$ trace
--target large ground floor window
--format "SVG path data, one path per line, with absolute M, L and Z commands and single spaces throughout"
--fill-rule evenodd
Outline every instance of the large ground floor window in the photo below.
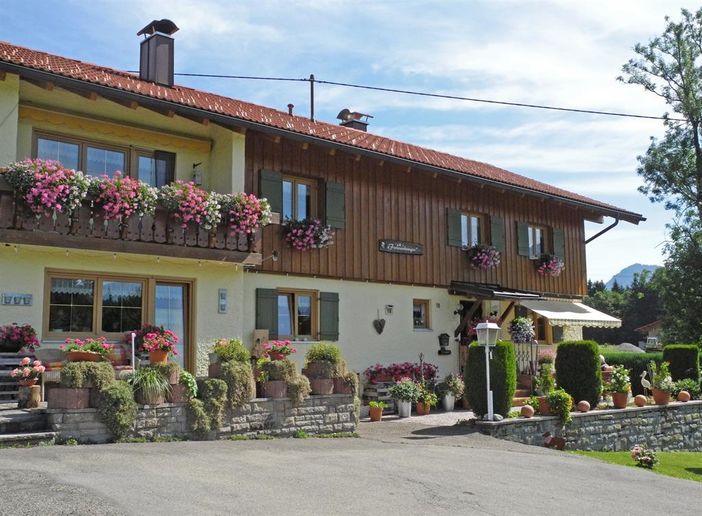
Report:
M 192 310 L 191 301 L 193 282 L 154 277 L 126 276 L 110 274 L 63 271 L 47 271 L 45 281 L 44 320 L 43 338 L 61 340 L 72 338 L 105 336 L 110 341 L 121 342 L 127 332 L 141 328 L 146 323 L 161 325 L 172 331 L 179 337 L 178 354 L 174 359 L 182 366 L 189 368 L 194 359 L 190 344 L 192 340 Z

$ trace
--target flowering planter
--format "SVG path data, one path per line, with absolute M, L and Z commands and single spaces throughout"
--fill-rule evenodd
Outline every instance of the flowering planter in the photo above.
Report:
M 50 409 L 82 409 L 89 408 L 90 404 L 90 389 L 86 388 L 77 389 L 56 387 L 48 390 L 47 399 L 47 407 Z
M 430 405 L 427 404 L 422 402 L 417 402 L 416 405 L 416 411 L 417 415 L 421 416 L 425 415 L 429 415 L 430 411 Z
M 285 360 L 286 358 L 286 354 L 281 352 L 277 352 L 270 351 L 268 354 L 271 361 L 276 361 Z
M 407 400 L 397 400 L 397 408 L 398 414 L 400 418 L 406 418 L 411 416 L 411 410 L 412 402 Z
M 168 352 L 161 350 L 154 351 L 149 351 L 149 358 L 150 364 L 166 364 L 168 360 Z
M 280 380 L 276 380 L 274 381 L 268 381 L 263 383 L 263 391 L 264 397 L 269 398 L 287 398 L 287 382 Z
M 379 407 L 369 407 L 369 413 L 370 421 L 373 422 L 381 421 L 383 412 L 383 409 Z
M 628 398 L 629 394 L 627 391 L 623 393 L 619 392 L 617 393 L 612 393 L 613 404 L 614 408 L 619 409 L 623 409 L 627 407 Z
M 652 388 L 652 393 L 654 401 L 656 405 L 668 405 L 670 401 L 670 394 L 664 391 L 654 388 Z
M 311 394 L 316 395 L 328 395 L 334 393 L 334 382 L 332 379 L 314 378 L 310 380 Z
M 333 392 L 336 394 L 354 394 L 353 385 L 348 384 L 343 377 L 337 377 L 333 379 Z
M 102 359 L 102 355 L 96 352 L 88 351 L 69 351 L 67 354 L 68 361 L 73 362 L 97 362 Z

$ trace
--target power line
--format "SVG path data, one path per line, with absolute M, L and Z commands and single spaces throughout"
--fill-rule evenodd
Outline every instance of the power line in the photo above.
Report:
M 331 85 L 366 90 L 434 98 L 472 102 L 506 106 L 586 114 L 642 119 L 675 121 L 686 122 L 687 120 L 680 118 L 646 115 L 609 111 L 573 108 L 548 105 L 514 102 L 463 96 L 433 93 L 428 92 L 375 86 L 307 78 L 252 76 L 220 74 L 190 73 L 176 73 L 174 75 L 190 77 L 235 79 L 292 82 L 304 82 Z

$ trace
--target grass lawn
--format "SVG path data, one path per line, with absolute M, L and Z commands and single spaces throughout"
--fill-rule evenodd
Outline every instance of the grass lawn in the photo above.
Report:
M 678 478 L 702 482 L 702 452 L 656 452 L 659 462 L 653 469 L 653 472 Z M 595 452 L 577 451 L 573 453 L 598 459 L 606 462 L 633 467 L 637 467 L 635 462 L 632 460 L 629 452 Z

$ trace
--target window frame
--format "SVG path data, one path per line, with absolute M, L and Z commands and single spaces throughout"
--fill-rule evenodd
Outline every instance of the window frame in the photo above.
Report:
M 461 238 L 461 247 L 464 249 L 468 249 L 474 245 L 481 245 L 486 242 L 485 233 L 485 218 L 483 215 L 472 212 L 460 212 Z M 477 243 L 475 244 L 471 244 L 472 238 L 472 225 L 471 223 L 473 218 L 477 219 L 479 225 Z M 463 242 L 463 229 L 464 219 L 466 222 L 468 243 Z
M 290 182 L 292 185 L 292 215 L 291 220 L 303 220 L 296 217 L 297 211 L 297 185 L 304 185 L 310 187 L 310 214 L 308 218 L 317 218 L 319 211 L 318 207 L 319 191 L 318 193 L 319 186 L 317 180 L 310 178 L 305 178 L 297 176 L 287 175 L 283 175 L 281 181 L 281 188 L 283 189 L 281 201 L 281 216 L 283 215 L 285 200 L 285 194 L 283 186 L 285 182 Z
M 549 228 L 545 226 L 537 224 L 527 223 L 528 233 L 527 232 L 529 254 L 528 258 L 531 260 L 536 260 L 540 258 L 542 254 L 549 253 Z M 542 239 L 543 249 L 542 253 L 532 254 L 532 247 L 530 244 L 530 242 L 535 233 L 536 230 L 540 230 L 542 235 Z
M 413 299 L 412 306 L 412 316 L 413 330 L 418 331 L 429 331 L 432 329 L 431 324 L 431 300 L 427 299 Z M 424 326 L 417 326 L 415 321 L 414 314 L 414 310 L 416 305 L 424 305 L 424 313 L 425 317 Z
M 291 289 L 281 288 L 277 290 L 276 304 L 279 296 L 289 296 L 292 300 L 291 306 L 292 308 L 292 316 L 291 327 L 293 330 L 293 335 L 285 335 L 281 334 L 279 329 L 278 339 L 282 340 L 301 341 L 313 341 L 317 339 L 320 331 L 319 324 L 319 291 L 306 289 Z M 300 335 L 297 333 L 298 329 L 298 302 L 297 300 L 299 295 L 311 297 L 311 335 Z M 280 312 L 278 311 L 278 322 L 280 321 Z

